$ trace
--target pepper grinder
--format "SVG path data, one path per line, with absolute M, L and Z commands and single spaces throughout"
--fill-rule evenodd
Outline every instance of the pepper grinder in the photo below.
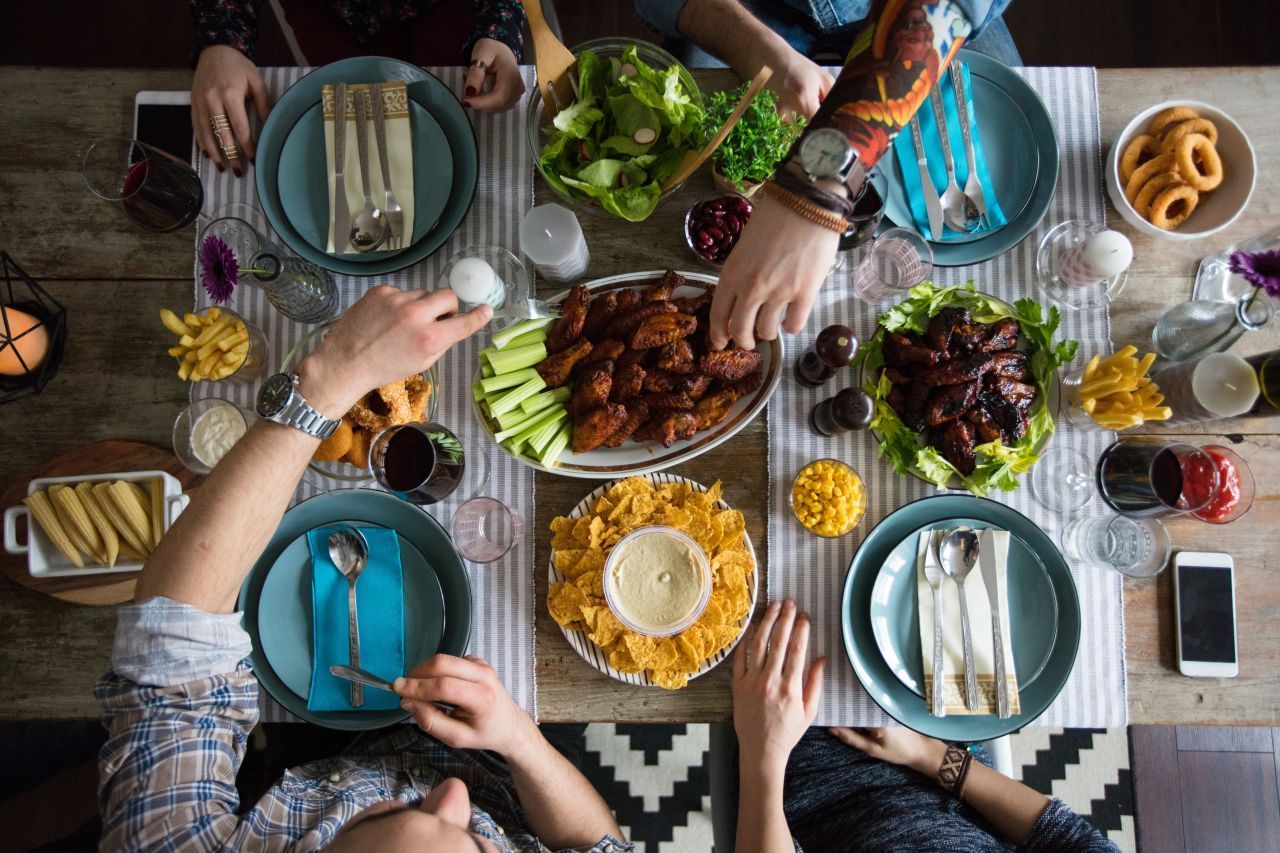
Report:
M 816 387 L 833 377 L 840 368 L 847 367 L 852 361 L 857 349 L 857 340 L 852 330 L 846 326 L 837 324 L 827 327 L 820 332 L 813 345 L 798 358 L 795 367 L 795 376 L 798 382 L 806 387 Z
M 874 412 L 874 402 L 870 396 L 854 386 L 841 391 L 834 396 L 818 403 L 811 412 L 809 422 L 814 432 L 824 436 L 831 437 L 848 431 L 865 429 L 870 425 Z

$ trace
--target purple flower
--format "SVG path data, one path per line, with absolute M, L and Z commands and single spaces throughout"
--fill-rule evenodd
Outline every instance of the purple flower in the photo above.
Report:
M 210 298 L 216 303 L 223 304 L 229 300 L 238 281 L 239 265 L 234 253 L 224 241 L 216 236 L 209 236 L 202 243 L 199 255 L 202 284 Z
M 1280 249 L 1271 251 L 1255 252 L 1237 251 L 1231 254 L 1229 266 L 1231 272 L 1240 275 L 1250 282 L 1253 286 L 1264 289 L 1269 296 L 1280 299 Z

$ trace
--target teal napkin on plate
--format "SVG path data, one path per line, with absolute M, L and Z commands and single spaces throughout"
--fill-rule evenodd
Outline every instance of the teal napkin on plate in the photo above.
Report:
M 921 185 L 917 153 L 909 127 L 898 134 L 894 144 L 895 155 L 917 232 L 929 239 L 930 231 Z M 984 193 L 990 227 L 979 229 L 978 233 L 986 233 L 1002 227 L 1007 221 L 999 204 L 996 191 L 988 172 L 972 94 L 973 88 L 967 63 L 960 63 L 966 94 L 966 110 L 969 118 L 977 171 Z M 951 75 L 944 72 L 939 86 L 954 163 L 957 184 L 963 191 L 969 172 Z M 928 97 L 917 112 L 933 184 L 940 197 L 947 186 L 946 166 L 933 108 Z M 964 236 L 944 224 L 943 235 L 940 242 L 950 242 Z
M 307 535 L 312 561 L 312 579 L 313 667 L 307 706 L 312 711 L 386 710 L 399 708 L 400 697 L 390 692 L 365 686 L 364 704 L 357 710 L 350 703 L 350 682 L 332 675 L 329 671 L 331 665 L 350 665 L 349 647 L 348 582 L 329 557 L 327 540 L 334 526 L 311 529 Z M 359 527 L 370 548 L 369 561 L 356 586 L 360 645 L 361 668 L 389 681 L 404 675 L 404 602 L 402 570 L 398 535 L 392 530 L 373 527 Z

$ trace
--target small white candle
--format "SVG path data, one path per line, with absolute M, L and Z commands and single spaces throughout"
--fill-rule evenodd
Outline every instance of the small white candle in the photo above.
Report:
M 548 204 L 532 208 L 524 217 L 520 226 L 520 246 L 523 253 L 535 264 L 547 279 L 554 281 L 569 281 L 579 278 L 586 270 L 589 260 L 589 254 L 581 226 L 571 211 L 557 204 Z
M 1086 265 L 1098 278 L 1109 279 L 1125 271 L 1131 263 L 1133 258 L 1132 244 L 1122 233 L 1109 230 L 1092 236 L 1085 241 L 1082 259 Z
M 498 309 L 505 302 L 506 286 L 484 259 L 477 257 L 468 257 L 458 260 L 449 273 L 449 285 L 461 303 L 470 306 L 489 304 Z
M 1250 409 L 1260 393 L 1260 389 L 1256 373 L 1246 360 L 1233 353 L 1212 353 L 1194 361 L 1170 365 L 1152 376 L 1152 380 L 1166 397 L 1165 404 L 1171 407 L 1173 416 L 1167 424 L 1176 425 L 1239 416 Z

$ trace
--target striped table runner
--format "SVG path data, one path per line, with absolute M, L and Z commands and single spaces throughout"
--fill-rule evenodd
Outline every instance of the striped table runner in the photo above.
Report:
M 897 474 L 879 458 L 870 432 L 851 433 L 835 438 L 818 438 L 806 425 L 812 405 L 847 384 L 834 382 L 813 390 L 785 380 L 769 405 L 769 594 L 772 600 L 791 596 L 813 616 L 814 655 L 827 655 L 830 661 L 817 724 L 871 726 L 894 724 L 863 690 L 845 656 L 841 634 L 839 605 L 845 574 L 863 535 L 894 509 L 934 492 L 932 486 Z M 1022 297 L 1040 298 L 1034 275 L 1035 254 L 1041 237 L 1053 226 L 1069 218 L 1105 222 L 1096 77 L 1090 68 L 1030 68 L 1018 70 L 1044 99 L 1057 131 L 1061 157 L 1057 192 L 1042 223 L 1012 251 L 985 263 L 963 268 L 934 268 L 933 281 L 949 285 L 974 280 L 979 289 L 1011 302 Z M 1082 608 L 1082 638 L 1075 667 L 1062 693 L 1036 724 L 1077 727 L 1123 726 L 1127 720 L 1122 584 L 1118 573 L 1087 566 L 1072 566 Z M 788 507 L 788 487 L 800 467 L 821 456 L 835 456 L 852 464 L 864 478 L 868 492 L 868 514 L 855 535 L 832 541 L 820 539 L 799 528 Z M 851 326 L 862 341 L 873 333 L 878 309 L 851 297 L 849 264 L 826 283 L 807 328 L 793 343 L 791 353 L 803 353 L 819 330 L 834 322 Z M 1080 340 L 1080 363 L 1096 352 L 1111 351 L 1109 319 L 1105 312 L 1065 312 L 1059 335 Z M 1026 477 L 1016 493 L 995 493 L 991 496 L 1028 516 L 1056 540 L 1066 518 L 1049 511 L 1033 499 Z M 1076 449 L 1095 459 L 1111 438 L 1111 433 L 1086 433 L 1062 424 L 1049 444 L 1049 455 Z M 1101 514 L 1100 501 L 1094 499 L 1086 511 Z
M 489 244 L 516 249 L 519 219 L 533 203 L 533 167 L 524 132 L 525 100 L 502 114 L 470 113 L 480 151 L 480 170 L 473 206 L 459 229 L 435 254 L 413 267 L 398 273 L 371 277 L 336 276 L 342 311 L 373 285 L 387 283 L 403 289 L 433 289 L 448 256 L 465 245 Z M 493 664 L 514 700 L 536 716 L 534 652 L 535 603 L 532 573 L 528 569 L 533 559 L 533 525 L 528 524 L 523 539 L 503 559 L 488 565 L 468 564 L 473 603 L 470 651 Z M 531 520 L 534 496 L 533 472 L 490 447 L 471 414 L 470 385 L 479 343 L 473 339 L 454 348 L 437 365 L 441 384 L 436 418 L 459 436 L 469 454 L 487 451 L 490 473 L 484 493 L 500 499 Z M 261 290 L 241 285 L 229 306 L 265 331 L 271 355 L 268 374 L 277 370 L 288 350 L 311 328 L 291 321 L 274 310 Z M 252 166 L 238 180 L 229 170 L 223 173 L 202 157 L 198 166 L 207 199 L 199 226 L 228 206 L 244 203 L 259 211 L 255 224 L 270 236 L 271 232 L 258 208 Z M 258 386 L 201 382 L 192 388 L 192 397 L 220 396 L 250 408 Z M 262 72 L 273 102 L 310 68 L 265 68 Z M 314 478 L 311 473 L 295 494 L 294 502 L 346 485 Z M 466 68 L 430 68 L 453 92 L 461 92 Z M 294 719 L 263 692 L 264 721 Z M 446 527 L 459 500 L 452 498 L 427 510 Z M 195 295 L 197 309 L 210 304 L 200 285 L 197 264 Z M 528 93 L 533 91 L 533 70 L 527 67 L 524 72 Z

